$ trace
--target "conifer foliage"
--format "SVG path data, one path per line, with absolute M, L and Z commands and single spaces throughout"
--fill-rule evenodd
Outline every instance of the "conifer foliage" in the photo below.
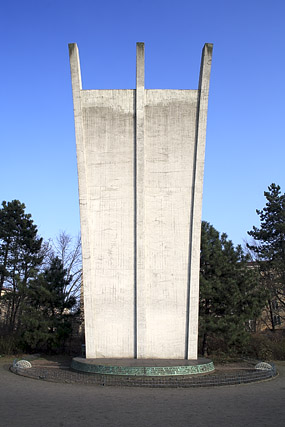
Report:
M 25 205 L 16 200 L 7 203 L 4 201 L 0 210 L 0 294 L 5 302 L 5 311 L 2 307 L 2 317 L 5 329 L 9 332 L 17 331 L 20 327 L 20 321 L 23 303 L 25 298 L 27 289 L 31 280 L 36 277 L 43 260 L 42 243 L 42 239 L 37 236 L 37 228 L 31 219 L 31 215 L 25 213 Z
M 265 295 L 258 285 L 256 272 L 248 267 L 248 259 L 243 252 L 241 246 L 234 247 L 232 242 L 228 240 L 226 234 L 220 234 L 213 226 L 206 222 L 202 222 L 200 265 L 200 327 L 201 353 L 206 356 L 211 350 L 211 342 L 219 340 L 224 351 L 228 352 L 242 351 L 248 337 L 247 328 L 248 321 L 254 319 L 259 315 L 264 304 Z
M 29 350 L 57 351 L 62 350 L 61 346 L 71 333 L 72 329 L 71 319 L 72 315 L 72 309 L 76 303 L 75 297 L 69 296 L 66 290 L 73 277 L 66 278 L 67 272 L 63 267 L 62 261 L 56 257 L 50 261 L 50 265 L 33 281 L 28 288 L 22 318 L 23 334 L 22 338 L 24 346 Z
M 75 312 L 76 300 L 75 296 L 70 294 L 70 284 L 73 279 L 71 273 L 64 268 L 61 260 L 55 256 L 51 256 L 47 245 L 43 244 L 42 238 L 38 237 L 38 230 L 32 219 L 30 214 L 25 213 L 25 205 L 17 200 L 9 202 L 3 202 L 0 211 L 0 331 L 2 339 L 14 340 L 14 349 L 55 351 L 61 349 L 65 340 L 71 332 L 71 318 Z
M 260 228 L 255 226 L 247 233 L 255 240 L 254 244 L 247 244 L 248 248 L 255 256 L 260 273 L 260 279 L 264 288 L 268 291 L 268 298 L 267 305 L 268 319 L 271 328 L 274 332 L 276 326 L 281 320 L 285 320 L 283 314 L 285 310 L 285 194 L 282 194 L 280 186 L 272 183 L 264 193 L 266 200 L 266 206 L 261 210 L 256 210 L 260 220 Z M 277 323 L 276 319 L 280 320 Z

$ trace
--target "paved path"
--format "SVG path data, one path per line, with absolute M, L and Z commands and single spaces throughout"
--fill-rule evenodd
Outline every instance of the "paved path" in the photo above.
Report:
M 51 427 L 56 426 L 63 427 L 98 427 L 124 427 L 133 426 L 178 427 L 183 426 L 192 427 L 213 426 L 224 427 L 246 426 L 255 427 L 280 427 L 285 425 L 285 362 L 276 365 L 281 375 L 275 379 L 267 382 L 244 385 L 197 389 L 164 389 L 100 387 L 96 386 L 53 383 L 35 380 L 15 375 L 9 372 L 7 362 L 1 360 L 0 365 L 0 427 Z

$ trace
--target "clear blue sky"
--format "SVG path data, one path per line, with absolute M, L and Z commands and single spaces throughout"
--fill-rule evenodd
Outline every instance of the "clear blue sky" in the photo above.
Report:
M 284 126 L 285 66 L 284 44 L 285 40 L 285 0 L 203 0 L 150 0 L 104 0 L 39 0 L 11 1 L 2 4 L 0 21 L 1 43 L 1 66 L 0 70 L 1 98 L 1 138 L 0 199 L 9 201 L 16 198 L 25 203 L 39 229 L 39 233 L 46 239 L 55 237 L 62 230 L 76 236 L 80 229 L 72 95 L 67 44 L 75 41 L 79 46 L 84 89 L 107 88 L 135 88 L 135 54 L 137 41 L 144 41 L 146 52 L 146 88 L 160 88 L 197 89 L 201 51 L 205 42 L 214 43 L 209 103 L 204 186 L 203 217 L 221 231 L 225 231 L 235 244 L 242 243 L 247 231 L 259 224 L 255 209 L 265 205 L 263 193 L 272 182 L 278 183 L 284 192 L 285 169 Z

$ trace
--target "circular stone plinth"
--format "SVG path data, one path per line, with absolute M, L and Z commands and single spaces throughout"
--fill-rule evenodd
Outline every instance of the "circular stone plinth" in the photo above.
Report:
M 211 372 L 215 369 L 212 361 L 208 359 L 202 358 L 195 360 L 173 359 L 92 359 L 88 359 L 77 357 L 72 360 L 71 368 L 74 370 L 88 373 L 108 375 L 141 376 L 139 377 L 150 376 L 176 376 L 181 375 L 185 376 L 197 374 L 203 374 Z

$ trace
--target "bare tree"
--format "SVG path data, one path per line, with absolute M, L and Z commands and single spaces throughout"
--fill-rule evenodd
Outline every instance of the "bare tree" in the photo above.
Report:
M 71 236 L 64 231 L 62 231 L 56 239 L 55 241 L 51 241 L 49 251 L 47 251 L 49 259 L 52 257 L 57 256 L 62 262 L 63 266 L 66 271 L 66 277 L 68 280 L 71 279 L 70 283 L 64 291 L 68 297 L 73 296 L 77 299 L 79 305 L 80 299 L 82 279 L 82 267 L 81 244 L 80 234 L 75 238 Z

